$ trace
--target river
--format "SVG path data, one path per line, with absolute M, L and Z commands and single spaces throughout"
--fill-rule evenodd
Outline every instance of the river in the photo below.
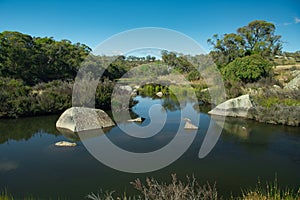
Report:
M 55 147 L 54 144 L 59 141 L 68 139 L 56 130 L 55 123 L 59 116 L 56 115 L 15 119 L 0 119 L 0 189 L 5 190 L 14 195 L 17 199 L 26 196 L 31 196 L 40 198 L 83 199 L 87 194 L 101 190 L 114 190 L 121 194 L 136 194 L 130 183 L 138 177 L 144 181 L 146 177 L 153 177 L 161 181 L 170 181 L 172 173 L 176 173 L 179 178 L 184 179 L 186 175 L 195 176 L 200 184 L 208 182 L 216 185 L 220 196 L 227 198 L 233 195 L 240 195 L 242 188 L 254 187 L 259 178 L 262 183 L 266 181 L 273 182 L 276 176 L 280 185 L 298 189 L 300 185 L 300 127 L 293 127 L 265 124 L 249 120 L 231 118 L 227 118 L 221 136 L 213 149 L 205 158 L 199 159 L 198 154 L 209 124 L 210 118 L 205 107 L 200 107 L 200 111 L 196 111 L 200 116 L 199 129 L 192 144 L 188 149 L 178 160 L 166 167 L 153 172 L 137 174 L 118 171 L 103 164 L 94 158 L 86 149 L 81 141 L 77 141 L 78 146 L 67 148 Z M 139 96 L 135 98 L 140 102 L 132 109 L 137 115 L 147 118 L 140 126 L 146 126 L 151 123 L 148 114 L 149 108 L 155 104 L 161 104 L 166 108 L 157 114 L 167 113 L 167 120 L 161 132 L 155 136 L 139 141 L 124 138 L 124 134 L 118 126 L 114 127 L 105 134 L 124 149 L 139 152 L 146 152 L 161 148 L 174 138 L 180 118 L 180 110 L 177 104 L 166 99 L 155 99 Z M 189 109 L 193 107 L 192 103 L 187 101 L 184 106 Z M 126 126 L 126 122 L 119 125 Z

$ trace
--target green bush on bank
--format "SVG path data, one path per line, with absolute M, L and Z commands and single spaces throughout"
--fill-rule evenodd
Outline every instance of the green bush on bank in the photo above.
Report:
M 237 58 L 228 64 L 228 65 L 221 69 L 221 73 L 223 74 L 225 79 L 245 82 L 245 83 L 258 81 L 259 79 L 263 77 L 267 77 L 271 69 L 272 65 L 267 59 L 265 59 L 259 55 L 254 54 L 256 55 L 246 56 L 241 58 Z
M 268 98 L 262 98 L 260 101 L 260 105 L 264 107 L 269 108 L 273 106 L 279 105 L 290 106 L 300 106 L 300 101 L 294 100 L 296 99 L 291 99 L 287 98 L 281 99 L 277 97 L 270 97 Z
M 58 80 L 47 83 L 41 83 L 35 86 L 26 86 L 23 81 L 11 78 L 6 78 L 0 77 L 0 98 L 2 105 L 0 108 L 0 117 L 8 117 L 29 116 L 39 114 L 57 113 L 63 111 L 71 106 L 72 84 L 68 82 Z

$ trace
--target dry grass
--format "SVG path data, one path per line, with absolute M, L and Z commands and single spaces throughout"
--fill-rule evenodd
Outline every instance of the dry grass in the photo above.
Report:
M 136 190 L 141 194 L 137 196 L 127 197 L 125 193 L 122 197 L 115 196 L 113 192 L 102 192 L 101 190 L 99 194 L 92 193 L 88 195 L 87 198 L 93 200 L 122 200 L 120 199 L 127 200 L 185 200 L 218 200 L 218 194 L 215 185 L 212 186 L 208 183 L 200 187 L 194 176 L 193 178 L 187 177 L 187 181 L 185 182 L 178 180 L 175 174 L 171 174 L 172 180 L 170 184 L 163 182 L 159 183 L 158 181 L 153 178 L 147 178 L 145 184 L 139 179 L 137 179 L 131 183 Z
M 155 179 L 151 178 L 146 178 L 146 184 L 144 184 L 138 179 L 131 183 L 138 191 L 142 193 L 143 199 L 148 200 L 163 200 L 167 199 L 174 200 L 188 200 L 205 199 L 203 200 L 210 199 L 218 199 L 217 191 L 215 185 L 211 186 L 208 183 L 200 187 L 194 176 L 193 178 L 187 177 L 186 183 L 182 182 L 183 181 L 178 180 L 174 173 L 172 176 L 172 181 L 170 184 L 164 183 L 158 183 Z

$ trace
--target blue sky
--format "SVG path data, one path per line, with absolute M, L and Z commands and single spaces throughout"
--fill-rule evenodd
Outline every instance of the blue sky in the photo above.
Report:
M 269 21 L 274 23 L 277 27 L 276 33 L 282 36 L 284 51 L 293 51 L 300 50 L 300 1 L 294 0 L 276 0 L 264 1 L 260 0 L 244 1 L 182 1 L 154 0 L 148 1 L 138 0 L 116 1 L 112 0 L 104 1 L 97 0 L 93 1 L 88 0 L 82 1 L 71 0 L 67 1 L 60 0 L 46 1 L 26 1 L 0 0 L 0 31 L 8 30 L 17 31 L 35 36 L 52 36 L 58 40 L 65 39 L 86 44 L 94 49 L 101 42 L 113 35 L 129 29 L 145 27 L 159 27 L 171 29 L 181 32 L 194 39 L 208 52 L 210 49 L 206 42 L 215 33 L 221 34 L 235 32 L 237 28 L 244 26 L 251 21 L 256 19 Z

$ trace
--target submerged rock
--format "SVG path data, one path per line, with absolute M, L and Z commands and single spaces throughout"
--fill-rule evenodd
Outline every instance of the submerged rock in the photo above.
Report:
M 247 94 L 245 95 L 239 96 L 239 97 L 228 100 L 220 104 L 210 111 L 207 113 L 214 115 L 228 116 L 237 117 L 242 117 L 246 118 L 248 114 L 248 110 L 254 107 L 251 100 L 249 95 Z
M 72 132 L 77 132 L 103 128 L 110 127 L 115 125 L 113 121 L 111 119 L 103 110 L 90 108 L 80 107 L 74 107 L 67 109 L 60 117 L 56 123 L 56 127 L 59 129 L 64 129 L 68 130 Z
M 73 143 L 65 141 L 61 141 L 56 143 L 55 142 L 55 146 L 64 147 L 73 147 L 77 145 L 76 143 Z
M 127 122 L 142 122 L 146 119 L 145 118 L 139 117 L 138 118 L 132 119 L 128 119 Z

